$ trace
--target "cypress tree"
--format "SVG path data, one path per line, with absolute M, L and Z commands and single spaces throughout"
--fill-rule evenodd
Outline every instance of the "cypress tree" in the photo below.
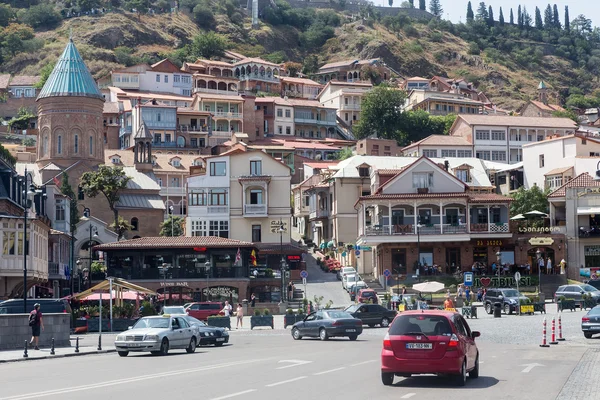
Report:
M 537 6 L 535 9 L 535 25 L 536 29 L 543 29 L 544 25 L 542 19 L 541 13 L 539 8 Z
M 500 7 L 499 14 L 499 20 L 498 18 L 499 24 L 500 26 L 504 26 L 505 22 L 503 12 L 502 7 Z
M 426 1 L 424 0 L 419 0 L 419 9 L 424 10 L 426 10 Z
M 528 13 L 526 8 L 524 5 L 523 10 L 522 21 L 523 27 L 527 29 L 531 27 L 532 21 L 531 15 Z
M 481 1 L 478 8 L 477 17 L 478 20 L 487 21 L 489 17 L 488 10 L 485 3 Z
M 523 28 L 523 16 L 521 6 L 520 4 L 518 7 L 517 15 L 518 21 L 518 26 L 519 28 Z
M 545 10 L 544 15 L 544 27 L 547 29 L 551 29 L 554 25 L 553 15 L 552 8 L 550 4 L 548 4 Z
M 469 1 L 467 7 L 467 12 L 466 17 L 467 21 L 473 21 L 474 17 L 474 13 L 472 7 L 471 1 Z
M 414 0 L 409 0 L 409 1 L 411 8 L 414 8 Z
M 487 19 L 488 24 L 490 27 L 494 25 L 494 18 L 492 6 L 490 5 L 488 9 L 488 21 Z
M 561 29 L 561 23 L 560 21 L 558 8 L 556 4 L 554 4 L 553 9 L 553 21 L 554 25 L 557 29 Z
M 441 18 L 443 14 L 443 9 L 440 3 L 440 0 L 430 0 L 429 9 L 431 13 L 435 16 L 439 18 Z
M 570 31 L 570 23 L 569 14 L 569 10 L 568 6 L 565 6 L 565 11 L 564 24 L 565 30 L 568 34 Z
M 515 24 L 514 19 L 514 15 L 512 7 L 510 10 L 509 22 L 512 26 L 513 25 Z

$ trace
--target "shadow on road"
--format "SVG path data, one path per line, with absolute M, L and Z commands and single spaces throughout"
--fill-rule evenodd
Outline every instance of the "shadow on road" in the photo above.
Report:
M 408 378 L 404 378 L 393 386 L 407 388 L 407 387 L 424 388 L 455 388 L 457 387 L 449 378 L 426 375 L 427 376 L 416 376 Z M 498 384 L 500 381 L 494 377 L 480 376 L 478 379 L 472 379 L 468 378 L 465 386 L 460 389 L 483 389 L 492 387 Z

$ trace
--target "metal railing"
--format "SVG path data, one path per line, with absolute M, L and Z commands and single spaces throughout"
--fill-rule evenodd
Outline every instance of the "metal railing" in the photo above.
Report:
M 236 112 L 217 112 L 219 111 L 215 112 L 214 113 L 215 118 L 219 117 L 232 118 L 243 118 L 243 117 L 242 113 Z
M 247 214 L 252 215 L 257 214 L 261 215 L 263 214 L 267 214 L 267 205 L 265 204 L 245 204 L 244 207 L 244 214 Z

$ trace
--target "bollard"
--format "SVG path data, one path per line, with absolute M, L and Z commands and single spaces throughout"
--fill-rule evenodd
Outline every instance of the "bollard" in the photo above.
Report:
M 50 353 L 51 355 L 55 355 L 55 340 L 53 337 L 51 340 L 51 349 Z
M 558 323 L 558 330 L 559 334 L 558 341 L 565 341 L 565 338 L 563 338 L 562 331 L 562 324 L 561 319 L 561 315 L 559 312 Z
M 78 338 L 77 336 L 76 341 L 75 353 L 79 353 L 79 336 Z
M 556 341 L 556 324 L 555 317 L 553 317 L 552 321 L 552 325 L 551 340 L 550 344 L 554 345 L 558 344 L 558 341 Z
M 101 340 L 102 336 L 100 334 L 98 341 L 98 345 L 97 349 L 98 351 L 102 351 L 102 347 Z
M 28 358 L 28 344 L 26 339 L 24 342 L 25 343 L 24 346 L 24 351 L 23 358 Z
M 546 342 L 546 328 L 547 324 L 546 321 L 546 317 L 544 317 L 543 322 L 543 327 L 542 340 L 542 344 L 540 344 L 540 347 L 550 347 Z

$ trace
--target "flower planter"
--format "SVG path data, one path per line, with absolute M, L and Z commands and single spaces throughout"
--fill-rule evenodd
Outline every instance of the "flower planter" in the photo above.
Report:
M 133 319 L 121 319 L 113 318 L 113 327 L 112 331 L 115 332 L 127 331 L 128 327 L 134 325 L 137 320 Z M 92 318 L 87 321 L 87 332 L 99 332 L 99 318 Z M 110 318 L 102 318 L 102 332 L 110 332 Z
M 295 324 L 297 322 L 303 321 L 303 319 L 307 316 L 303 315 L 291 314 L 286 314 L 284 317 L 284 329 L 291 325 Z
M 575 311 L 576 309 L 576 304 L 574 300 L 562 300 L 557 303 L 559 312 L 560 311 L 568 310 Z
M 262 326 L 274 328 L 274 320 L 272 315 L 268 315 L 266 316 L 251 316 L 251 329 Z
M 581 301 L 581 308 L 583 309 L 594 308 L 594 307 L 599 304 L 594 300 L 592 299 L 586 299 Z
M 231 331 L 231 321 L 230 317 L 220 316 L 209 316 L 207 320 L 207 324 L 210 326 L 218 327 L 227 328 Z
M 464 317 L 469 318 L 478 318 L 477 315 L 477 307 L 475 306 L 463 306 L 461 309 L 461 313 Z
M 545 314 L 546 314 L 545 306 L 545 302 L 534 302 L 533 304 L 534 308 L 534 312 L 539 312 Z

